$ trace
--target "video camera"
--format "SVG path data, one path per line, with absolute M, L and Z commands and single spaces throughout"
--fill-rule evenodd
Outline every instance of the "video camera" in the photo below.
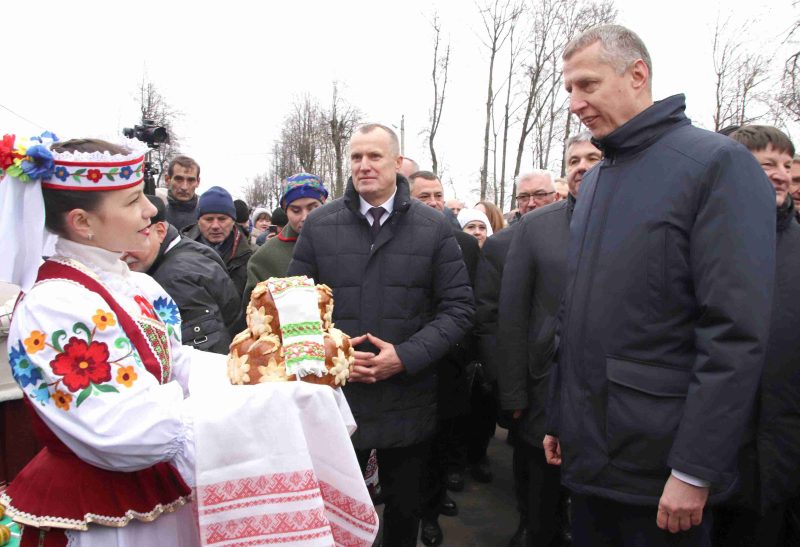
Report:
M 157 126 L 153 120 L 142 119 L 141 125 L 136 125 L 132 128 L 122 128 L 123 135 L 128 138 L 134 138 L 144 143 L 150 148 L 154 149 L 165 143 L 169 143 L 169 134 L 167 129 L 162 126 Z
M 122 132 L 125 137 L 130 138 L 134 138 L 144 143 L 151 149 L 146 155 L 144 166 L 144 193 L 150 195 L 155 195 L 155 177 L 159 172 L 158 168 L 150 161 L 150 157 L 152 150 L 158 149 L 161 144 L 169 143 L 169 134 L 167 129 L 162 126 L 157 126 L 153 120 L 142 119 L 141 125 L 135 125 L 134 128 L 123 128 Z

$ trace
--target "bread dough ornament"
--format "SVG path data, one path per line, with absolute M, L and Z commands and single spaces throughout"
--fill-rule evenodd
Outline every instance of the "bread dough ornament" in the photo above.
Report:
M 256 285 L 246 311 L 247 329 L 238 334 L 231 343 L 228 361 L 228 377 L 233 384 L 241 385 L 298 380 L 335 387 L 345 385 L 353 368 L 354 352 L 348 336 L 332 324 L 333 301 L 331 289 L 325 285 L 314 285 L 313 281 L 304 276 L 284 278 L 271 278 Z

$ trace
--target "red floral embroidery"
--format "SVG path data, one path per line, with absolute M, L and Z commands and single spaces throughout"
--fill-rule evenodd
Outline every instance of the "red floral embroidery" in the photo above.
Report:
M 149 302 L 143 297 L 139 295 L 135 295 L 134 299 L 138 304 L 143 315 L 155 320 L 158 320 L 158 317 L 151 303 Z
M 49 365 L 56 374 L 63 376 L 63 383 L 71 391 L 75 392 L 88 387 L 90 383 L 100 384 L 111 380 L 111 367 L 108 362 L 109 354 L 106 344 L 97 342 L 88 343 L 73 336 L 66 345 L 63 352 L 57 355 Z
M 90 181 L 94 183 L 98 183 L 102 178 L 102 174 L 100 170 L 96 169 L 89 169 L 86 175 L 86 176 Z

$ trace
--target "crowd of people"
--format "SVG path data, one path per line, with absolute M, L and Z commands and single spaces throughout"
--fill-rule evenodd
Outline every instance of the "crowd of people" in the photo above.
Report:
M 652 61 L 639 36 L 622 26 L 608 25 L 590 29 L 571 41 L 563 53 L 563 73 L 571 110 L 586 128 L 565 142 L 563 180 L 543 169 L 524 173 L 515 179 L 514 211 L 504 214 L 493 202 L 447 199 L 440 178 L 401 154 L 396 133 L 382 124 L 357 127 L 350 141 L 351 177 L 341 198 L 330 200 L 323 179 L 312 173 L 299 173 L 285 179 L 279 206 L 273 211 L 237 200 L 217 185 L 198 195 L 200 163 L 184 155 L 172 159 L 165 176 L 167 195 L 135 198 L 139 223 L 149 224 L 144 243 L 133 237 L 117 269 L 146 273 L 156 281 L 146 291 L 167 293 L 179 310 L 179 332 L 169 339 L 206 352 L 227 354 L 232 338 L 245 327 L 245 311 L 255 285 L 266 278 L 305 275 L 334 289 L 336 326 L 354 337 L 355 365 L 344 392 L 358 427 L 351 439 L 362 472 L 378 470 L 372 501 L 383 506 L 383 546 L 439 545 L 446 541 L 438 518 L 460 511 L 448 491 L 462 491 L 466 476 L 483 483 L 494 480 L 486 450 L 498 424 L 509 431 L 519 526 L 508 532 L 508 546 L 800 546 L 800 282 L 800 213 L 800 158 L 787 134 L 772 126 L 746 125 L 715 133 L 693 127 L 682 95 L 652 100 Z M 46 227 L 61 236 L 59 252 L 102 265 L 114 257 L 79 249 L 73 240 L 118 250 L 91 222 L 94 205 L 61 199 L 52 188 L 45 192 Z M 109 442 L 77 431 L 78 424 L 45 416 L 53 432 L 78 436 L 89 449 L 75 450 L 80 460 L 106 468 L 131 468 L 122 449 L 105 453 L 92 447 Z M 180 459 L 187 446 L 165 438 L 140 457 L 150 462 Z M 44 302 L 35 290 L 22 304 L 16 324 L 28 323 L 21 332 L 49 332 L 29 319 Z M 16 378 L 32 401 L 43 395 L 35 377 L 18 372 L 22 345 L 10 355 Z M 181 477 L 163 503 L 188 495 Z M 71 405 L 54 380 L 48 396 Z M 183 438 L 176 416 L 174 438 Z M 73 212 L 85 207 L 88 221 Z M 104 397 L 92 390 L 81 398 Z

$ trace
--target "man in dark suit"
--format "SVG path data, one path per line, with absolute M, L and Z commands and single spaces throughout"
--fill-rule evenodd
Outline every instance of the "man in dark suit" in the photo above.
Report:
M 545 409 L 551 365 L 555 350 L 557 314 L 564 288 L 570 220 L 583 176 L 603 155 L 591 142 L 591 135 L 585 131 L 574 136 L 567 142 L 565 158 L 569 194 L 567 199 L 539 208 L 524 216 L 516 225 L 502 279 L 499 309 L 499 346 L 504 348 L 504 363 L 497 370 L 501 409 L 512 413 L 515 442 L 514 448 L 517 465 L 524 466 L 521 475 L 527 480 L 526 499 L 520 501 L 521 519 L 527 525 L 527 544 L 549 546 L 558 544 L 560 532 L 567 526 L 566 495 L 561 486 L 559 468 L 547 464 L 541 443 L 545 433 Z
M 428 466 L 428 476 L 423 497 L 421 539 L 425 545 L 439 545 L 443 540 L 443 534 L 438 522 L 439 514 L 454 516 L 458 513 L 457 504 L 447 495 L 445 476 L 462 471 L 466 463 L 465 418 L 469 411 L 470 377 L 467 368 L 468 363 L 476 357 L 476 346 L 471 332 L 438 363 L 438 407 L 439 427 L 432 443 L 431 460 Z M 428 171 L 418 171 L 409 175 L 410 192 L 412 197 L 441 212 L 445 211 L 443 186 L 435 174 Z M 464 262 L 473 288 L 478 264 L 482 258 L 477 239 L 455 227 L 453 233 L 462 251 Z

